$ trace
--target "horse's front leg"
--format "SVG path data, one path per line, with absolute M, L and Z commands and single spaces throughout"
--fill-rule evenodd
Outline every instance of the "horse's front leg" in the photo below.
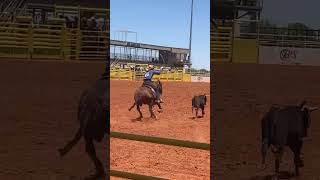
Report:
M 149 111 L 151 115 L 151 118 L 156 118 L 156 117 L 153 111 L 153 106 L 151 102 L 149 105 Z

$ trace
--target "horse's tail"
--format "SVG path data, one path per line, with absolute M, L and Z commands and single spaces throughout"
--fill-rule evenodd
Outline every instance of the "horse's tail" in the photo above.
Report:
M 131 111 L 132 109 L 132 107 L 133 109 L 135 105 L 136 107 L 136 102 L 134 102 L 132 106 L 127 110 Z

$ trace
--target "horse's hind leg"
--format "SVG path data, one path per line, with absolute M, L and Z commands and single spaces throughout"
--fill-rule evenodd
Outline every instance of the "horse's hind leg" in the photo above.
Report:
M 149 104 L 149 111 L 151 115 L 151 118 L 156 118 L 155 113 L 154 115 L 153 109 L 151 104 Z
M 89 156 L 94 163 L 95 165 L 96 170 L 96 174 L 95 174 L 91 177 L 90 177 L 86 179 L 91 179 L 104 178 L 106 174 L 105 173 L 103 165 L 101 161 L 97 158 L 95 148 L 93 143 L 93 139 L 89 138 L 87 138 L 85 139 L 86 145 L 86 151 Z
M 127 110 L 131 111 L 131 110 L 136 104 L 136 102 L 134 102 L 134 104 Z
M 138 118 L 143 118 L 143 117 L 142 113 L 140 109 L 140 105 L 136 105 L 137 109 L 138 113 L 139 111 L 140 117 Z
M 81 129 L 80 127 L 75 136 L 65 147 L 58 150 L 60 154 L 60 156 L 63 156 L 67 154 L 73 147 L 73 146 L 77 144 L 77 143 L 80 139 L 82 135 Z

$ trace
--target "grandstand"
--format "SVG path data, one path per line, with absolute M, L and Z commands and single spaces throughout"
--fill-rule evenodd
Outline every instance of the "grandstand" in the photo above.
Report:
M 187 64 L 190 65 L 188 56 L 189 54 L 189 49 L 179 48 L 167 47 L 140 43 L 123 41 L 115 40 L 111 40 L 110 45 L 110 54 L 111 62 L 118 60 L 119 63 L 134 63 L 147 64 L 147 63 L 159 65 L 165 65 L 169 66 L 182 67 Z
M 191 65 L 189 58 L 189 49 L 181 48 L 167 47 L 163 46 L 140 43 L 137 42 L 137 36 L 135 42 L 129 41 L 127 39 L 128 33 L 136 33 L 129 31 L 117 31 L 118 38 L 115 37 L 114 39 L 110 41 L 110 59 L 111 63 L 110 70 L 110 75 L 111 79 L 138 80 L 142 80 L 147 67 L 150 64 L 154 65 L 156 69 L 160 69 L 161 65 L 164 68 L 160 76 L 156 76 L 153 78 L 168 81 L 191 81 L 190 67 Z
M 53 0 L 46 2 L 46 4 L 39 0 L 5 0 L 0 3 L 0 58 L 44 59 L 73 60 L 91 60 L 106 61 L 109 51 L 109 3 L 106 1 L 90 1 L 86 0 L 78 1 L 73 0 L 69 1 Z

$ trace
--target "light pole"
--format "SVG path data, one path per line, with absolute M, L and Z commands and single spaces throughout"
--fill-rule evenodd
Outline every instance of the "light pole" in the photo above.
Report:
M 191 50 L 192 36 L 192 27 L 193 13 L 193 0 L 192 0 L 191 7 L 191 15 L 190 30 L 189 45 L 189 63 L 191 66 Z

